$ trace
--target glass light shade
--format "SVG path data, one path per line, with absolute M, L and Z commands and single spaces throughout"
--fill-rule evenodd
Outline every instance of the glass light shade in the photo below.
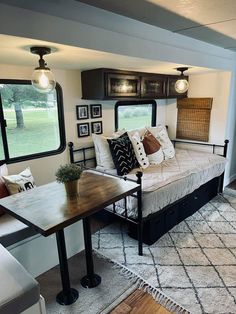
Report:
M 189 88 L 189 84 L 187 80 L 185 79 L 180 79 L 176 81 L 175 86 L 175 90 L 179 93 L 185 93 L 188 89 Z
M 38 92 L 43 93 L 48 93 L 52 91 L 55 87 L 56 86 L 56 82 L 53 73 L 49 70 L 51 69 L 38 69 L 36 68 L 33 73 L 31 81 L 33 86 Z

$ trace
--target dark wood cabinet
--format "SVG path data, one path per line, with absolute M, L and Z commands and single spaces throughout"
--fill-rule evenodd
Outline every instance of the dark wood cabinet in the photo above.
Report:
M 167 85 L 167 98 L 183 98 L 187 97 L 187 92 L 181 94 L 176 91 L 175 88 L 175 84 L 179 77 L 178 75 L 171 75 L 173 76 L 168 76 Z M 185 76 L 186 79 L 189 79 L 187 78 L 189 77 Z
M 105 76 L 106 84 L 107 88 L 106 92 L 106 96 L 110 98 L 123 97 L 130 97 L 139 98 L 140 94 L 140 77 L 137 75 L 132 75 L 113 73 L 106 73 Z
M 177 75 L 170 75 L 147 73 L 142 72 L 124 71 L 114 69 L 100 68 L 92 70 L 82 71 L 81 75 L 82 87 L 82 99 L 98 100 L 125 99 L 149 99 L 182 98 L 187 97 L 187 93 L 180 94 L 175 91 L 175 83 L 179 76 Z
M 142 76 L 141 79 L 141 98 L 165 98 L 166 96 L 166 87 L 167 79 L 165 75 L 154 75 L 152 76 Z

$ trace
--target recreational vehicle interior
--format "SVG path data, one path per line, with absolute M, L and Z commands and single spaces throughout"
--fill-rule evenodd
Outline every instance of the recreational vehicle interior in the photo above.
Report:
M 235 1 L 187 1 L 138 0 L 124 1 L 70 0 L 66 1 L 46 0 L 36 1 L 0 0 L 0 252 L 0 313 L 8 314 L 19 313 L 31 314 L 76 313 L 86 314 L 107 313 L 207 313 L 217 314 L 236 313 L 236 187 L 235 134 L 236 70 Z

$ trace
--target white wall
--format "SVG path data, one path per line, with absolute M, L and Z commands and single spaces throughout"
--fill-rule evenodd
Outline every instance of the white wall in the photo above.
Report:
M 229 140 L 228 161 L 228 165 L 225 172 L 225 183 L 226 185 L 236 179 L 236 157 L 235 159 L 236 153 L 236 95 L 235 91 L 236 81 L 236 68 L 233 69 L 230 89 L 229 101 L 230 105 L 228 110 L 228 114 L 226 132 L 226 136 Z
M 215 72 L 211 73 L 197 75 L 191 75 L 189 80 L 190 86 L 188 93 L 189 97 L 212 97 L 213 99 L 210 122 L 209 138 L 209 142 L 222 144 L 226 138 L 227 115 L 228 111 L 230 90 L 231 76 L 231 72 Z
M 191 75 L 189 77 L 189 83 L 190 85 L 188 93 L 188 97 L 213 97 L 213 102 L 210 121 L 209 140 L 210 143 L 223 144 L 226 138 L 227 124 L 227 117 L 229 105 L 229 101 L 231 78 L 231 72 L 219 72 Z M 167 100 L 166 113 L 166 122 L 169 127 L 170 125 L 169 131 L 172 138 L 176 137 L 177 109 L 177 105 L 176 100 L 172 99 Z

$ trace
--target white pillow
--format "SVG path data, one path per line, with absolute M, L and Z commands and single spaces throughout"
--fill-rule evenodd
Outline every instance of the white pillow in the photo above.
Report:
M 93 133 L 92 135 L 93 143 L 94 141 L 95 152 L 96 156 L 97 166 L 103 167 L 106 169 L 115 169 L 115 167 L 107 140 L 110 137 L 106 137 L 102 135 L 98 135 Z
M 141 139 L 142 137 L 146 131 L 146 128 L 137 128 L 139 129 L 135 129 L 129 130 L 129 133 L 133 135 L 133 133 L 134 135 L 137 131 L 140 137 Z
M 36 187 L 34 179 L 30 170 L 30 168 L 26 168 L 25 170 L 20 173 L 16 175 L 12 175 L 4 176 L 2 177 L 8 190 L 11 195 L 19 193 Z
M 132 135 L 136 133 L 137 131 L 140 137 L 141 138 L 144 134 L 146 130 L 146 128 L 141 128 L 137 129 L 127 130 L 124 128 L 122 129 L 121 129 L 117 131 L 112 134 L 112 137 L 116 137 L 115 138 L 120 136 L 124 134 L 126 132 L 127 132 Z
M 164 159 L 164 155 L 161 147 L 158 151 L 152 154 L 148 155 L 147 156 L 150 164 L 154 165 L 162 163 Z
M 142 169 L 146 169 L 149 165 L 149 160 L 146 154 L 139 134 L 137 130 L 136 132 L 127 132 L 133 146 L 135 154 L 139 164 L 140 165 Z
M 165 160 L 173 158 L 175 155 L 175 150 L 173 145 L 169 138 L 167 131 L 165 126 L 159 125 L 156 127 L 148 127 L 148 129 L 158 140 L 161 145 L 162 150 L 164 155 Z

